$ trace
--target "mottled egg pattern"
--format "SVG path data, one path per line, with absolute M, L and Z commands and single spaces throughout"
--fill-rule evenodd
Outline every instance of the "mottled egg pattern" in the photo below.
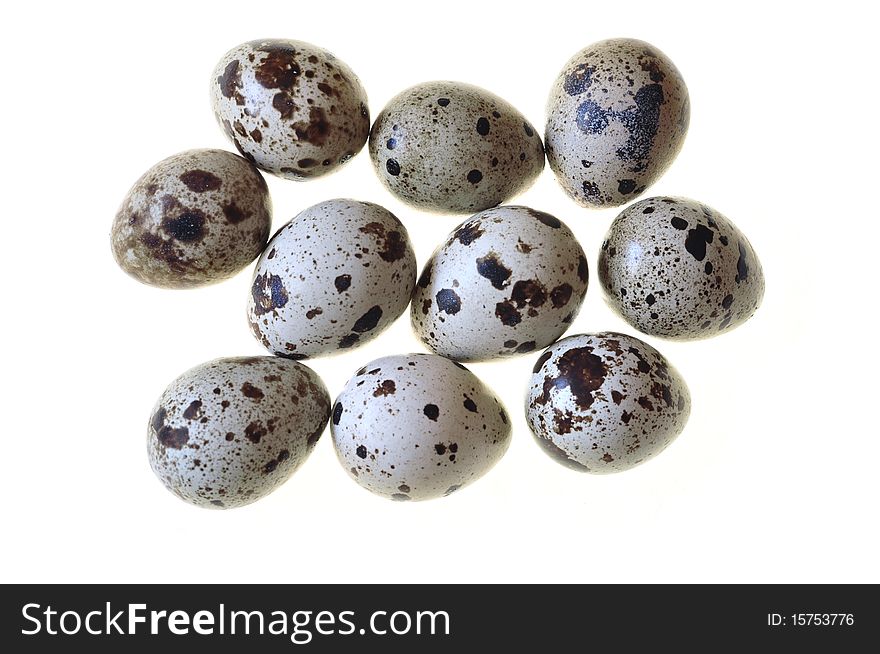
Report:
M 114 258 L 124 271 L 142 283 L 165 288 L 189 288 L 221 281 L 239 272 L 259 255 L 268 240 L 271 223 L 271 202 L 265 180 L 251 164 L 237 155 L 221 150 L 202 149 L 182 152 L 167 158 L 149 169 L 128 192 L 115 217 L 111 232 L 111 244 Z
M 588 286 L 588 266 L 582 248 L 569 228 L 552 215 L 523 206 L 502 206 L 481 212 L 457 227 L 424 267 L 414 294 L 411 310 L 413 328 L 420 339 L 436 353 L 458 360 L 481 360 L 529 352 L 546 347 L 562 335 L 578 313 Z
M 635 198 L 662 175 L 681 149 L 689 125 L 690 107 L 688 92 L 681 75 L 669 58 L 652 45 L 633 39 L 613 39 L 596 43 L 580 51 L 567 62 L 552 88 L 548 100 L 545 139 L 548 161 L 559 182 L 568 195 L 582 205 L 593 207 L 621 205 Z
M 232 508 L 248 504 L 270 493 L 288 479 L 310 454 L 326 426 L 330 413 L 330 398 L 319 377 L 306 366 L 293 361 L 267 356 L 216 359 L 191 369 L 171 383 L 155 405 L 148 427 L 148 453 L 152 469 L 169 491 L 185 501 L 206 508 Z
M 425 500 L 449 495 L 482 476 L 498 462 L 508 448 L 510 437 L 510 420 L 501 402 L 481 381 L 461 364 L 431 354 L 410 354 L 380 358 L 364 366 L 348 382 L 334 404 L 331 422 L 331 432 L 339 461 L 357 483 L 369 490 L 392 500 Z
M 526 399 L 526 419 L 542 449 L 560 463 L 575 470 L 601 474 L 623 471 L 650 459 L 668 446 L 684 428 L 690 412 L 690 393 L 682 377 L 657 350 L 636 338 L 615 332 L 569 336 L 546 350 L 535 363 Z
M 320 203 L 301 212 L 272 238 L 257 264 L 248 302 L 248 317 L 254 334 L 268 350 L 277 355 L 297 359 L 328 354 L 360 345 L 375 337 L 403 313 L 409 303 L 416 276 L 416 262 L 406 229 L 392 213 L 378 205 L 346 199 L 337 199 Z
M 632 326 L 645 333 L 666 338 L 686 340 L 709 337 L 730 330 L 746 321 L 759 308 L 764 292 L 764 280 L 761 265 L 749 241 L 731 221 L 710 207 L 686 198 L 654 197 L 630 205 L 615 219 L 602 246 L 599 259 L 599 277 L 609 305 Z
M 301 41 L 270 39 L 247 42 L 232 49 L 218 62 L 211 79 L 211 100 L 216 119 L 241 153 L 260 168 L 285 178 L 298 180 L 317 177 L 333 171 L 353 157 L 364 145 L 368 137 L 370 124 L 366 93 L 358 78 L 348 66 L 326 50 Z
M 537 131 L 517 110 L 504 100 L 481 88 L 458 82 L 439 81 L 420 84 L 404 91 L 392 99 L 377 118 L 371 130 L 369 150 L 372 162 L 383 184 L 399 199 L 422 209 L 447 213 L 473 213 L 499 204 L 522 192 L 532 184 L 544 167 L 543 145 Z

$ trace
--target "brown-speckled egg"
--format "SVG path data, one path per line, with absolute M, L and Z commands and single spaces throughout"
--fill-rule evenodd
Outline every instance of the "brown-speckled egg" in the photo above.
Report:
M 599 256 L 599 277 L 609 306 L 632 326 L 647 334 L 673 339 L 686 340 L 710 337 L 731 330 L 751 317 L 761 303 L 764 291 L 764 279 L 761 265 L 748 239 L 729 219 L 706 205 L 686 198 L 654 197 L 630 205 L 614 220 L 607 234 Z
M 617 206 L 634 199 L 663 174 L 681 149 L 689 124 L 690 107 L 688 92 L 681 75 L 669 58 L 652 45 L 635 39 L 619 38 L 594 43 L 576 54 L 566 63 L 551 90 L 548 101 L 545 140 L 549 164 L 564 190 L 579 204 L 590 207 Z
M 153 410 L 148 429 L 148 453 L 152 469 L 168 490 L 187 502 L 206 508 L 233 508 L 251 503 L 270 493 L 287 480 L 308 457 L 326 426 L 330 413 L 330 400 L 325 386 L 314 371 L 294 361 L 267 356 L 217 359 L 200 365 L 184 373 L 172 382 L 160 397 Z
M 366 93 L 358 78 L 348 66 L 328 51 L 305 42 L 279 39 L 264 39 L 244 43 L 227 52 L 218 63 L 211 77 L 211 100 L 216 119 L 242 154 L 262 169 L 285 178 L 297 180 L 317 177 L 335 170 L 359 152 L 367 140 L 370 124 Z
M 166 288 L 189 288 L 221 281 L 237 273 L 257 257 L 267 242 L 271 223 L 271 201 L 265 181 L 255 167 L 239 156 L 222 150 L 198 149 L 178 153 L 154 165 L 130 189 L 118 211 L 112 226 L 111 243 L 114 257 L 124 271 L 143 283 Z
M 459 363 L 432 354 L 410 354 L 384 357 L 365 365 L 349 380 L 333 406 L 331 432 L 339 461 L 351 477 L 364 488 L 389 499 L 402 501 L 430 499 L 449 495 L 483 476 L 500 460 L 510 444 L 510 420 L 500 400 L 471 372 Z
M 660 352 L 635 337 L 612 332 L 569 336 L 544 351 L 534 366 L 526 398 L 526 418 L 534 436 L 545 452 L 561 464 L 579 471 L 601 474 L 627 470 L 655 456 L 668 446 L 684 428 L 690 413 L 689 391 L 682 377 Z
M 257 264 L 248 301 L 248 318 L 254 335 L 271 352 L 277 355 L 297 359 L 320 356 L 346 350 L 367 342 L 379 334 L 404 312 L 409 303 L 416 276 L 416 260 L 405 228 L 394 214 L 379 205 L 347 199 L 333 199 L 305 209 L 273 236 Z
M 587 289 L 588 269 L 583 250 L 571 230 L 555 216 L 526 207 L 505 205 L 483 211 L 457 227 L 435 252 L 420 275 L 411 306 L 411 317 L 414 330 L 421 340 L 436 353 L 458 360 L 482 360 L 524 353 L 547 347 L 563 334 L 579 311 Z
M 453 81 L 435 81 L 421 84 L 405 90 L 389 101 L 374 123 L 370 135 L 370 156 L 380 180 L 400 200 L 426 210 L 445 213 L 473 213 L 499 204 L 522 192 L 532 184 L 544 167 L 544 149 L 538 133 L 519 111 L 499 97 L 479 87 Z

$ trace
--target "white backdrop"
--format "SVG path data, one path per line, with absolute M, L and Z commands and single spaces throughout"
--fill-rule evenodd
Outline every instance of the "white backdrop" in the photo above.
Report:
M 878 581 L 878 458 L 876 333 L 878 213 L 873 197 L 878 151 L 875 22 L 858 3 L 838 2 L 823 11 L 805 5 L 540 2 L 533 5 L 444 1 L 427 5 L 374 0 L 356 3 L 216 2 L 203 3 L 7 5 L 3 18 L 2 296 L 4 303 L 0 581 L 426 582 L 433 581 L 625 582 L 646 581 Z M 280 490 L 250 507 L 224 512 L 191 508 L 167 492 L 151 473 L 145 451 L 146 423 L 155 398 L 177 374 L 211 357 L 264 353 L 247 328 L 244 311 L 252 267 L 226 283 L 193 291 L 163 291 L 140 285 L 116 268 L 109 249 L 109 226 L 126 190 L 145 169 L 169 154 L 196 146 L 232 149 L 211 115 L 207 87 L 213 64 L 233 44 L 266 36 L 306 40 L 330 49 L 354 69 L 367 89 L 373 117 L 396 92 L 421 80 L 456 79 L 481 85 L 507 99 L 537 125 L 543 124 L 547 92 L 566 59 L 593 41 L 622 35 L 648 40 L 669 55 L 686 78 L 692 101 L 691 128 L 682 152 L 668 173 L 645 195 L 686 195 L 711 205 L 738 223 L 762 259 L 768 287 L 763 305 L 753 320 L 732 333 L 704 342 L 672 343 L 644 337 L 672 359 L 691 387 L 694 408 L 686 431 L 661 457 L 626 473 L 598 478 L 564 469 L 542 453 L 526 428 L 522 406 L 526 379 L 537 354 L 470 367 L 501 396 L 515 420 L 512 447 L 497 467 L 471 488 L 441 501 L 390 503 L 357 487 L 338 464 L 327 431 L 309 462 Z M 339 173 L 306 184 L 268 178 L 275 209 L 274 230 L 310 204 L 336 196 L 380 202 L 399 216 L 410 231 L 420 265 L 461 218 L 429 215 L 401 205 L 381 187 L 364 151 Z M 589 211 L 567 200 L 548 168 L 533 188 L 515 200 L 561 217 L 577 234 L 590 259 L 592 288 L 569 334 L 602 330 L 632 331 L 605 306 L 594 270 L 599 246 L 616 210 Z M 334 396 L 357 367 L 383 354 L 421 350 L 404 317 L 374 342 L 344 355 L 312 362 Z

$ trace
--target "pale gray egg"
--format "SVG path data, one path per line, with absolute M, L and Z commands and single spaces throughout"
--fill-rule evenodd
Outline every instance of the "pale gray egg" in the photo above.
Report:
M 330 401 L 326 388 L 315 372 L 300 363 L 276 357 L 219 358 L 195 367 L 175 379 L 161 395 L 153 410 L 148 429 L 148 453 L 152 469 L 168 490 L 189 503 L 206 508 L 234 508 L 256 501 L 284 483 L 308 457 L 326 426 L 330 413 Z
M 553 86 L 548 99 L 545 138 L 548 162 L 564 190 L 579 204 L 590 207 L 617 206 L 634 199 L 663 174 L 681 149 L 689 126 L 690 106 L 688 92 L 681 75 L 670 59 L 654 46 L 635 39 L 620 38 L 597 42 L 575 54 L 565 65 Z
M 731 330 L 751 317 L 760 305 L 764 291 L 764 279 L 761 265 L 754 250 L 745 235 L 726 217 L 704 204 L 686 198 L 654 197 L 630 205 L 614 220 L 607 234 L 599 256 L 599 277 L 609 306 L 632 326 L 645 333 L 671 339 L 687 340 L 709 337 Z
M 143 283 L 164 288 L 189 288 L 219 282 L 234 275 L 254 260 L 263 249 L 269 236 L 271 221 L 271 201 L 265 181 L 253 165 L 237 155 L 222 150 L 198 149 L 175 154 L 154 165 L 129 190 L 116 215 L 111 229 L 111 245 L 115 260 L 125 272 Z
M 425 210 L 446 213 L 473 213 L 499 204 L 522 192 L 532 184 L 544 167 L 544 147 L 535 128 L 509 103 L 484 89 L 460 82 L 437 81 L 420 84 L 404 91 L 391 99 L 377 118 L 371 130 L 369 150 L 372 162 L 381 181 L 398 199 Z
M 534 366 L 526 398 L 526 419 L 537 441 L 546 453 L 565 466 L 579 471 L 602 474 L 627 470 L 655 456 L 668 446 L 683 430 L 690 414 L 690 398 L 688 388 L 679 373 L 656 349 L 634 337 L 612 332 L 576 335 L 562 339 L 544 352 Z
M 435 353 L 459 360 L 480 360 L 525 353 L 548 346 L 563 334 L 576 316 L 587 291 L 588 269 L 583 250 L 571 230 L 557 218 L 547 213 L 520 206 L 501 206 L 481 212 L 457 227 L 424 267 L 413 296 L 411 319 L 416 334 Z
M 510 420 L 501 402 L 477 377 L 462 365 L 445 358 L 428 354 L 410 354 L 384 357 L 373 361 L 362 368 L 349 380 L 335 402 L 331 423 L 331 432 L 339 461 L 355 481 L 368 490 L 392 500 L 425 500 L 449 495 L 487 473 L 507 451 L 510 439 Z
M 367 140 L 370 124 L 366 93 L 358 78 L 346 64 L 324 49 L 299 40 L 264 39 L 244 43 L 227 52 L 218 63 L 212 75 L 210 88 L 213 111 L 218 122 L 242 154 L 262 169 L 285 178 L 297 180 L 314 178 L 336 170 L 361 150 Z
M 247 307 L 248 317 L 254 335 L 271 353 L 296 359 L 326 355 L 365 343 L 379 334 L 403 313 L 409 303 L 416 276 L 416 262 L 406 229 L 392 213 L 377 204 L 345 199 L 336 199 L 323 202 L 304 210 L 274 235 L 257 263 Z

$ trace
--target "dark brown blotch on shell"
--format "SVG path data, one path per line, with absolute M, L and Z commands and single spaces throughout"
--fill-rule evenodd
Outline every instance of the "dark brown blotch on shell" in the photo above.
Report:
M 386 230 L 384 226 L 378 222 L 372 222 L 360 228 L 360 232 L 373 236 L 380 246 L 379 255 L 383 260 L 390 263 L 401 259 L 405 256 L 407 247 L 407 242 L 399 230 Z
M 572 348 L 559 355 L 555 362 L 559 372 L 556 377 L 548 376 L 544 378 L 543 393 L 536 401 L 540 404 L 546 404 L 550 399 L 551 392 L 555 389 L 568 388 L 580 408 L 587 409 L 593 404 L 594 398 L 593 393 L 602 386 L 608 371 L 607 366 L 600 356 L 594 354 L 591 345 L 578 348 Z
M 178 177 L 192 192 L 201 193 L 220 189 L 223 181 L 215 175 L 207 171 L 195 169 L 185 172 Z

